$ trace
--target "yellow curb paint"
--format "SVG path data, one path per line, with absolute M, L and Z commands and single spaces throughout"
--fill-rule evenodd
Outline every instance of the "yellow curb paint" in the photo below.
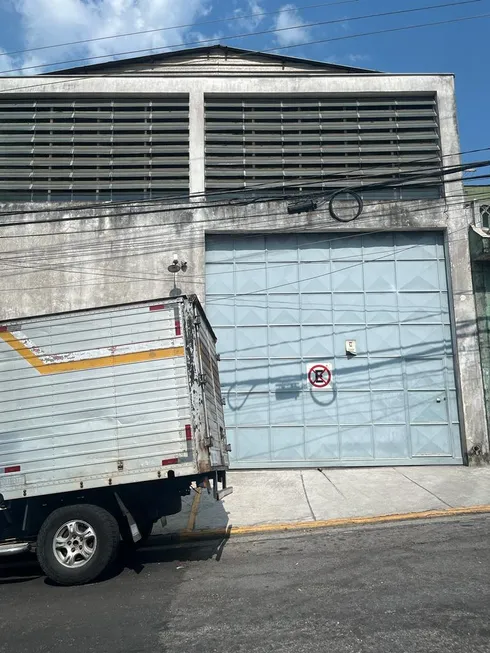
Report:
M 185 532 L 190 532 L 194 531 L 197 515 L 199 508 L 201 496 L 201 489 L 199 486 L 196 490 L 192 504 L 191 509 L 189 516 L 187 527 Z
M 90 359 L 57 363 L 45 363 L 12 334 L 8 332 L 0 332 L 0 338 L 6 342 L 11 347 L 41 374 L 45 375 L 90 369 L 134 363 L 144 362 L 152 360 L 184 356 L 184 347 L 176 347 L 123 354 L 118 354 Z
M 287 531 L 310 530 L 333 527 L 376 524 L 405 521 L 467 515 L 490 513 L 490 505 L 479 505 L 475 506 L 445 509 L 365 517 L 342 518 L 319 521 L 291 522 L 239 527 L 232 527 L 217 529 L 206 529 L 190 532 L 186 530 L 179 533 L 180 539 L 196 539 L 216 536 L 220 537 L 236 535 L 246 535 Z

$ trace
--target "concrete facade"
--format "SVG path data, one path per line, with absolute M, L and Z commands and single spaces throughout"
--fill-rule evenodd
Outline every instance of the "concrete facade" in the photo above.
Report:
M 487 415 L 487 422 L 490 430 L 490 330 L 489 326 L 490 318 L 490 237 L 488 233 L 488 214 L 490 210 L 490 188 L 486 186 L 469 186 L 465 188 L 466 196 L 471 200 L 470 210 L 473 216 L 474 228 L 470 229 L 469 238 L 475 300 L 476 306 L 479 341 L 482 371 Z
M 437 98 L 444 166 L 456 166 L 460 163 L 453 76 L 449 75 L 394 75 L 375 73 L 314 73 L 306 67 L 305 71 L 293 70 L 283 79 L 273 73 L 197 74 L 179 77 L 164 73 L 135 77 L 116 70 L 108 76 L 93 75 L 8 78 L 0 80 L 1 94 L 22 97 L 29 95 L 92 97 L 124 95 L 134 97 L 172 93 L 189 94 L 190 188 L 192 201 L 181 206 L 159 202 L 88 206 L 43 204 L 3 205 L 0 253 L 3 274 L 0 279 L 0 316 L 5 319 L 114 304 L 167 296 L 177 287 L 184 293 L 196 293 L 204 302 L 205 286 L 205 234 L 217 233 L 314 232 L 437 230 L 444 232 L 447 253 L 457 381 L 464 450 L 473 463 L 488 459 L 489 450 L 468 237 L 471 216 L 461 201 L 463 187 L 460 175 L 446 176 L 445 199 L 395 202 L 367 202 L 361 217 L 349 224 L 336 222 L 324 209 L 297 215 L 288 215 L 286 203 L 279 201 L 248 204 L 230 202 L 224 205 L 204 200 L 205 183 L 204 94 L 296 94 L 437 93 Z M 166 268 L 175 256 L 188 264 L 187 269 L 174 277 Z

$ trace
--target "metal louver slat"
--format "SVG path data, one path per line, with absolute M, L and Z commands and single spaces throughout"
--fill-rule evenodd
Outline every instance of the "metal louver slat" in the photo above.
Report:
M 55 199 L 63 195 L 76 200 L 78 192 L 85 199 L 110 199 L 114 189 L 120 199 L 126 191 L 134 197 L 148 198 L 154 195 L 181 193 L 189 189 L 189 123 L 188 96 L 132 99 L 126 96 L 109 101 L 105 98 L 35 98 L 14 100 L 7 98 L 0 100 L 0 198 L 9 201 L 31 194 L 31 199 Z
M 410 185 L 410 196 L 415 197 L 419 187 L 421 196 L 427 197 L 427 186 L 435 198 L 441 194 L 442 181 L 434 173 L 441 164 L 440 138 L 435 95 L 426 94 L 400 95 L 379 94 L 370 96 L 321 97 L 299 96 L 207 96 L 205 102 L 206 158 L 206 188 L 210 190 L 228 190 L 252 187 L 257 184 L 265 188 L 286 191 L 291 185 L 301 186 L 301 180 L 309 180 L 305 192 L 323 188 L 368 187 L 372 196 L 374 184 L 386 184 L 379 193 L 384 199 L 387 194 L 386 187 L 393 188 L 394 197 L 402 195 L 401 186 Z

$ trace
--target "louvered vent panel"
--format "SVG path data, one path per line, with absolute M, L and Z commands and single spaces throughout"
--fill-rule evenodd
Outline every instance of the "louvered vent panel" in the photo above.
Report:
M 207 96 L 206 101 L 206 190 L 211 191 L 233 191 L 255 187 L 258 194 L 269 194 L 272 188 L 281 194 L 294 191 L 302 192 L 362 186 L 364 196 L 409 198 L 420 197 L 440 197 L 441 179 L 437 172 L 441 162 L 439 130 L 435 96 L 424 94 L 411 96 L 332 97 L 278 96 L 261 97 L 247 96 Z
M 10 99 L 0 101 L 0 199 L 13 201 L 82 199 L 93 200 L 123 199 L 128 197 L 145 198 L 187 193 L 189 186 L 189 126 L 187 97 L 168 96 L 156 99 L 76 99 L 44 98 L 25 100 Z

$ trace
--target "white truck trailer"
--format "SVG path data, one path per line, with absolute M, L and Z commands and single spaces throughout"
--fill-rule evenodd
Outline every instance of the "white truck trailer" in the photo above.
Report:
M 45 574 L 59 584 L 82 584 L 97 578 L 116 557 L 121 540 L 136 543 L 149 535 L 156 520 L 181 511 L 181 496 L 189 494 L 194 483 L 212 489 L 217 501 L 232 490 L 225 487 L 228 455 L 214 333 L 196 297 L 173 298 L 0 322 L 0 556 L 34 550 Z

